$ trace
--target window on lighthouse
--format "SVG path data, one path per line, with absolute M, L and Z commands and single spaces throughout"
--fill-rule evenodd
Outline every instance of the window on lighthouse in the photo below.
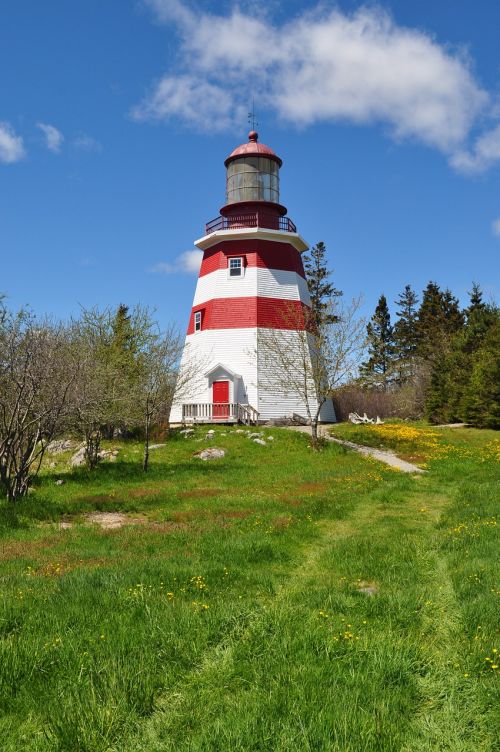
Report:
M 195 332 L 200 331 L 202 327 L 202 313 L 201 311 L 197 311 L 194 315 L 194 328 Z
M 229 258 L 229 277 L 241 277 L 243 272 L 243 260 L 241 257 Z

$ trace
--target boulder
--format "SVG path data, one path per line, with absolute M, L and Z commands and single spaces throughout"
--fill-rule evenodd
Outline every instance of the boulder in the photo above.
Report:
M 84 465 L 86 461 L 85 454 L 85 447 L 81 447 L 72 457 L 69 464 L 73 467 L 76 467 Z
M 160 448 L 166 446 L 166 443 L 159 443 L 155 444 L 151 444 L 149 447 L 149 450 L 152 450 Z
M 65 481 L 63 479 L 59 479 L 55 481 L 55 485 L 59 486 L 63 485 Z
M 258 444 L 261 445 L 266 446 L 266 441 L 263 440 L 259 438 L 255 438 L 254 437 L 253 442 Z
M 296 413 L 292 413 L 291 418 L 293 425 L 300 425 L 304 426 L 306 425 L 310 425 L 310 420 Z
M 194 457 L 200 459 L 204 461 L 210 460 L 219 459 L 224 457 L 226 453 L 224 449 L 219 448 L 215 447 L 210 447 L 195 453 Z
M 115 450 L 101 450 L 98 452 L 98 456 L 100 460 L 103 460 L 116 461 L 118 453 L 118 450 L 114 449 Z
M 56 454 L 75 449 L 79 446 L 78 442 L 72 439 L 61 439 L 57 440 L 54 440 L 49 443 L 46 449 L 49 454 Z

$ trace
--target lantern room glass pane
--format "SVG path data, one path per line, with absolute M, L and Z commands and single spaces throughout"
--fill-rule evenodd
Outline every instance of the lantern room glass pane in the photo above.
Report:
M 244 201 L 268 201 L 279 204 L 279 166 L 275 161 L 264 157 L 247 156 L 235 160 L 229 164 L 227 170 L 226 199 L 228 204 Z

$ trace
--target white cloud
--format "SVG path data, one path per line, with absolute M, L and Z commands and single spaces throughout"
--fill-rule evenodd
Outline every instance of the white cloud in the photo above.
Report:
M 160 262 L 154 265 L 149 271 L 153 273 L 173 274 L 178 273 L 198 274 L 203 256 L 203 252 L 199 250 L 190 250 L 184 252 L 175 258 L 173 262 Z
M 90 152 L 99 152 L 103 149 L 101 143 L 92 137 L 86 134 L 81 134 L 76 138 L 74 139 L 73 144 L 79 149 Z
M 500 237 L 500 217 L 499 217 L 492 222 L 492 230 L 493 234 L 497 237 Z
M 188 75 L 178 76 L 164 76 L 155 86 L 150 96 L 145 99 L 143 103 L 134 108 L 132 112 L 133 117 L 138 120 L 151 119 L 163 119 L 174 115 L 185 121 L 195 124 L 202 129 L 223 130 L 231 125 L 235 109 L 231 95 L 220 86 Z
M 470 151 L 462 150 L 453 155 L 451 162 L 456 169 L 462 172 L 469 174 L 483 172 L 500 160 L 500 124 L 491 130 L 481 135 L 476 141 Z
M 10 124 L 6 122 L 0 122 L 0 162 L 7 163 L 13 163 L 22 159 L 26 154 L 21 136 L 17 136 Z
M 55 126 L 39 122 L 36 126 L 44 133 L 47 148 L 54 153 L 59 153 L 64 139 L 63 135 Z
M 464 145 L 477 121 L 493 104 L 490 96 L 474 78 L 470 62 L 463 52 L 451 50 L 420 30 L 398 26 L 385 11 L 377 7 L 363 7 L 352 15 L 320 6 L 314 12 L 306 12 L 277 28 L 264 15 L 246 14 L 237 8 L 227 16 L 194 11 L 182 0 L 144 0 L 160 23 L 175 24 L 181 39 L 180 63 L 177 70 L 169 72 L 155 84 L 149 96 L 133 111 L 136 118 L 166 119 L 176 117 L 195 127 L 209 129 L 227 128 L 243 120 L 242 114 L 248 110 L 249 92 L 253 92 L 261 107 L 274 111 L 283 120 L 302 126 L 324 121 L 343 121 L 387 124 L 394 138 L 414 138 L 447 154 L 459 170 L 465 149 Z M 495 161 L 494 149 L 486 143 L 490 158 L 480 157 L 481 165 Z

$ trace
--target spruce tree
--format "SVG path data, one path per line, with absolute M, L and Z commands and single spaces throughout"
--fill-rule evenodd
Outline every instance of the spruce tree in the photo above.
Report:
M 385 295 L 381 295 L 373 315 L 367 327 L 368 360 L 362 363 L 360 371 L 362 380 L 369 386 L 386 390 L 393 379 L 394 350 L 393 331 L 390 321 L 390 314 Z
M 466 415 L 466 404 L 470 405 L 472 397 L 470 385 L 476 361 L 492 329 L 497 325 L 499 314 L 495 306 L 484 304 L 476 298 L 476 303 L 469 307 L 465 325 L 459 329 L 451 339 L 447 350 L 434 365 L 426 399 L 426 415 L 433 422 L 461 422 L 469 419 Z M 477 372 L 484 375 L 487 371 L 483 367 Z M 476 374 L 476 382 L 480 377 Z M 478 404 L 477 399 L 474 404 Z
M 497 311 L 496 322 L 491 326 L 481 346 L 472 357 L 472 368 L 470 380 L 465 391 L 463 402 L 463 414 L 464 420 L 478 427 L 498 429 L 500 425 L 500 318 Z
M 418 315 L 417 309 L 418 297 L 410 285 L 406 285 L 404 290 L 395 302 L 398 307 L 397 313 L 398 319 L 393 329 L 394 343 L 394 357 L 398 373 L 398 382 L 402 384 L 412 379 L 415 372 L 415 360 L 418 343 L 418 333 L 417 329 Z
M 337 319 L 335 315 L 328 313 L 330 306 L 331 298 L 342 296 L 342 291 L 336 289 L 329 279 L 332 272 L 327 268 L 326 253 L 326 247 L 323 242 L 319 242 L 310 250 L 310 254 L 303 256 L 306 279 L 311 300 L 312 313 L 314 322 L 318 330 L 325 324 L 336 323 Z
M 486 305 L 483 301 L 483 294 L 479 284 L 473 281 L 472 286 L 472 290 L 468 292 L 470 301 L 468 306 L 465 312 L 468 317 L 476 311 L 480 311 L 485 309 Z
M 451 340 L 464 324 L 464 317 L 459 307 L 458 301 L 449 290 L 441 291 L 440 286 L 431 281 L 424 290 L 421 305 L 418 312 L 417 333 L 418 341 L 417 354 L 433 365 L 438 363 L 449 350 Z

